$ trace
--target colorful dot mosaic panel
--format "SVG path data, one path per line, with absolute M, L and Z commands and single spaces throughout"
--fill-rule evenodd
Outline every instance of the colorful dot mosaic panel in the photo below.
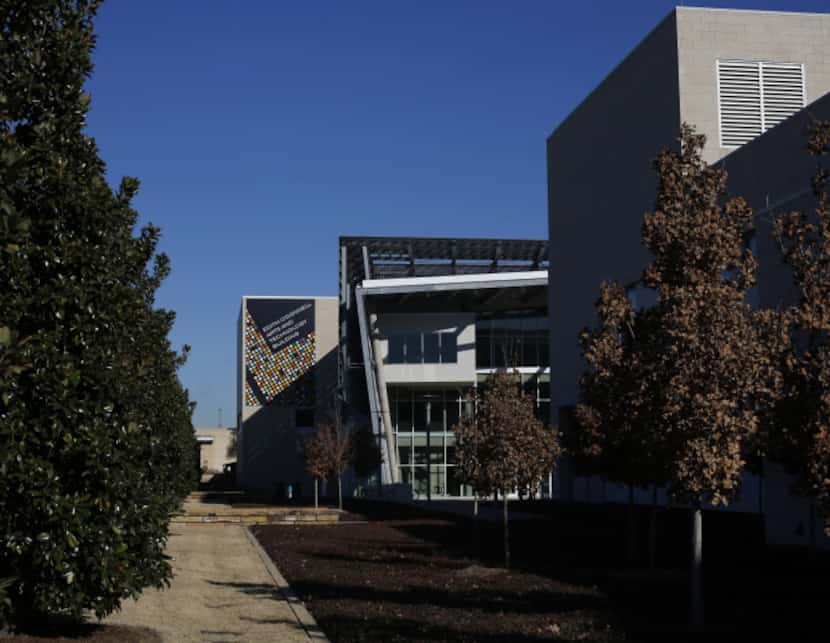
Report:
M 283 348 L 275 352 L 271 350 L 262 332 L 257 326 L 250 314 L 246 314 L 245 342 L 248 374 L 253 380 L 264 399 L 259 399 L 250 383 L 246 382 L 245 390 L 246 406 L 254 406 L 270 403 L 311 369 L 314 364 L 315 344 L 315 336 L 312 332 L 290 343 Z

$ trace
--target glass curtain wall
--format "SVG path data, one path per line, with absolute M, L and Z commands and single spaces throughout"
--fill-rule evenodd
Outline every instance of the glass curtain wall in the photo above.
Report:
M 476 320 L 476 367 L 482 369 L 513 367 L 547 367 L 549 363 L 549 351 L 548 347 L 549 329 L 546 317 L 532 316 L 503 318 L 483 316 Z
M 393 385 L 389 390 L 391 417 L 394 429 L 399 459 L 400 481 L 412 486 L 414 498 L 425 499 L 448 497 L 472 497 L 472 487 L 460 483 L 456 472 L 455 439 L 453 429 L 462 413 L 468 416 L 473 412 L 468 396 L 469 389 L 458 388 L 448 389 L 415 389 Z M 521 374 L 520 384 L 525 393 L 531 396 L 540 419 L 549 425 L 550 403 L 550 378 L 548 373 Z M 486 379 L 487 374 L 479 374 L 477 383 L 480 387 Z

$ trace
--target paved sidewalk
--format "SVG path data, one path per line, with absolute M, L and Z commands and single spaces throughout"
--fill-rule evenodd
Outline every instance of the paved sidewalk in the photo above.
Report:
M 107 618 L 106 623 L 145 626 L 157 630 L 165 641 L 286 641 L 326 641 L 325 637 L 267 558 L 244 527 L 236 525 L 173 524 L 167 553 L 175 558 L 173 565 L 175 575 L 170 588 L 163 590 L 147 589 L 137 601 L 126 600 L 121 611 Z

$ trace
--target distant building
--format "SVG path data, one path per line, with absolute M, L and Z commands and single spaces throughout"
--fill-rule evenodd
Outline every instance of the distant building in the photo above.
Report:
M 340 239 L 340 300 L 339 375 L 344 420 L 348 426 L 370 425 L 383 449 L 382 482 L 408 484 L 415 499 L 469 497 L 473 491 L 456 477 L 454 424 L 468 408 L 467 395 L 495 369 L 514 366 L 524 390 L 531 396 L 539 416 L 547 422 L 550 414 L 550 375 L 547 339 L 547 241 L 530 240 L 344 237 Z
M 644 213 L 653 209 L 657 185 L 652 162 L 661 148 L 676 147 L 681 122 L 687 122 L 708 137 L 703 159 L 727 168 L 729 193 L 744 196 L 757 212 L 757 230 L 751 246 L 759 259 L 759 281 L 751 299 L 756 306 L 773 307 L 794 300 L 790 278 L 771 239 L 769 221 L 776 212 L 813 207 L 809 181 L 815 165 L 805 151 L 805 134 L 811 118 L 830 119 L 830 14 L 705 9 L 678 7 L 665 18 L 552 133 L 547 142 L 550 252 L 549 309 L 557 313 L 550 317 L 552 378 L 552 403 L 564 429 L 568 427 L 569 409 L 577 402 L 579 377 L 586 367 L 577 340 L 580 329 L 596 322 L 595 302 L 601 281 L 611 279 L 627 285 L 636 282 L 650 259 L 639 238 Z M 747 474 L 735 508 L 766 513 L 769 538 L 775 542 L 806 542 L 807 501 L 788 494 L 786 476 L 772 465 L 763 482 Z M 572 478 L 565 467 L 559 491 L 563 497 L 578 499 L 625 499 L 625 492 L 596 478 Z M 630 296 L 645 305 L 650 294 L 634 287 Z
M 238 324 L 237 401 L 239 434 L 238 439 L 237 481 L 242 488 L 279 492 L 291 484 L 295 494 L 308 493 L 312 483 L 305 473 L 301 456 L 304 441 L 321 422 L 334 418 L 337 375 L 337 297 L 243 297 Z
M 196 427 L 195 432 L 200 451 L 199 456 L 199 465 L 202 472 L 212 474 L 222 473 L 225 465 L 236 462 L 234 439 L 236 431 L 232 428 L 216 427 Z

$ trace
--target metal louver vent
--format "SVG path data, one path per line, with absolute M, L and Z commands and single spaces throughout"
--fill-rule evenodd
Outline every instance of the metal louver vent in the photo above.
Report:
M 744 144 L 787 118 L 805 106 L 804 68 L 802 64 L 737 61 L 719 61 L 717 65 L 718 99 L 721 147 L 736 147 Z

